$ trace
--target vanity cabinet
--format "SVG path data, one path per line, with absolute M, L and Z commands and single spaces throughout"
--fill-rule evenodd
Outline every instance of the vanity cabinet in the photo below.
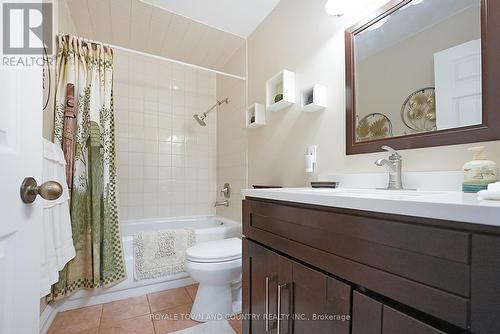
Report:
M 245 297 L 244 314 L 252 314 L 252 318 L 245 322 L 245 333 L 265 333 L 269 332 L 285 334 L 318 333 L 334 333 L 345 334 L 349 333 L 350 324 L 351 290 L 350 286 L 309 267 L 303 265 L 247 239 L 243 239 L 244 258 Z
M 411 317 L 388 306 L 359 292 L 355 291 L 353 294 L 353 300 L 352 317 L 353 319 L 352 334 L 398 334 L 402 333 L 409 334 L 443 334 L 446 333 Z
M 280 323 L 280 333 L 436 333 L 500 333 L 500 234 L 498 228 L 464 223 L 287 202 L 247 197 L 243 204 L 243 310 L 245 314 L 263 315 L 267 313 L 275 318 L 278 312 L 287 316 Z M 245 333 L 276 333 L 277 321 L 272 319 L 266 323 L 261 316 L 244 322 Z M 351 315 L 351 322 L 335 320 L 309 321 L 298 318 L 301 314 L 330 316 Z

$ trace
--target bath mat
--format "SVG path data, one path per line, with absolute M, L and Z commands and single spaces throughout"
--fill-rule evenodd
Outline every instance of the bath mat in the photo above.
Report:
M 182 330 L 174 332 L 172 334 L 236 334 L 230 325 L 226 320 L 221 320 L 217 321 L 211 321 Z
M 136 280 L 156 278 L 179 273 L 184 271 L 185 253 L 187 249 L 195 244 L 195 234 L 194 230 L 188 229 L 173 229 L 150 232 L 141 232 L 134 236 L 134 277 Z

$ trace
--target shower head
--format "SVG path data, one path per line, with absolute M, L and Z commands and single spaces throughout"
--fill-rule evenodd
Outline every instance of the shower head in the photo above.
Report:
M 193 115 L 193 118 L 202 126 L 206 126 L 206 124 L 204 120 L 206 117 L 206 115 L 203 115 L 201 116 L 197 114 Z
M 225 99 L 220 101 L 216 101 L 218 102 L 208 110 L 201 115 L 201 116 L 198 114 L 194 114 L 193 117 L 201 126 L 206 126 L 206 122 L 204 121 L 210 111 L 224 103 L 228 104 L 228 98 Z

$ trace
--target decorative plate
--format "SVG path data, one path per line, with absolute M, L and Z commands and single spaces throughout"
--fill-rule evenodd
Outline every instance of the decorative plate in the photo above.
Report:
M 401 109 L 401 117 L 404 124 L 410 129 L 415 132 L 423 132 L 436 131 L 436 112 L 435 87 L 427 87 L 414 92 L 408 96 Z
M 392 124 L 389 118 L 385 115 L 381 113 L 372 113 L 362 118 L 359 122 L 356 129 L 357 141 L 365 141 L 384 138 L 392 136 Z

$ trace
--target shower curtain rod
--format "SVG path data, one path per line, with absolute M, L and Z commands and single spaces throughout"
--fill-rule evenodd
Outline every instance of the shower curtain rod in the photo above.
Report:
M 201 66 L 173 59 L 152 54 L 120 46 L 102 42 L 70 34 L 59 33 L 58 36 L 73 36 L 81 39 L 87 42 L 101 44 L 110 48 L 136 54 L 147 57 L 154 58 L 160 60 L 167 61 L 194 68 L 199 69 L 218 74 L 245 81 L 246 77 L 239 76 L 225 72 L 208 68 Z

